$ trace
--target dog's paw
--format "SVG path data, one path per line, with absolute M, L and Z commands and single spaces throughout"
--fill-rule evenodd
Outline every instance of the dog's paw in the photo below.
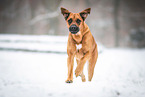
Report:
M 75 76 L 77 77 L 81 75 L 81 70 L 76 69 L 75 72 Z
M 73 81 L 71 80 L 67 80 L 64 82 L 69 83 L 73 83 Z
M 82 82 L 86 82 L 85 76 L 83 79 L 82 77 Z

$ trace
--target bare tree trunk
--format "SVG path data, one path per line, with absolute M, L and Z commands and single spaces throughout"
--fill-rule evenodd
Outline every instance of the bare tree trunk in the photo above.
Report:
M 115 35 L 115 46 L 118 47 L 119 45 L 119 10 L 120 0 L 114 0 L 114 21 Z

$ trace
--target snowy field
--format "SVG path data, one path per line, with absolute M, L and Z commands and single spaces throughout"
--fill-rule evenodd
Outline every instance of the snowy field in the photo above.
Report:
M 0 97 L 145 97 L 145 49 L 132 49 L 128 48 L 124 49 L 118 48 L 106 48 L 99 44 L 99 56 L 98 61 L 95 68 L 95 73 L 91 83 L 87 81 L 83 83 L 80 77 L 76 78 L 74 75 L 74 82 L 71 84 L 64 83 L 67 77 L 67 56 L 66 51 L 67 37 L 45 36 L 37 36 L 5 35 L 0 35 Z M 84 70 L 85 74 L 87 78 L 87 65 L 86 63 Z M 73 67 L 76 68 L 76 62 Z

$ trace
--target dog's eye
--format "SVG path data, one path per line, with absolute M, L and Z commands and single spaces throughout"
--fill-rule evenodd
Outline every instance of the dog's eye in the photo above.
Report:
M 69 25 L 72 23 L 72 19 L 69 19 L 68 21 Z
M 81 21 L 82 20 L 78 19 L 76 21 L 79 25 Z

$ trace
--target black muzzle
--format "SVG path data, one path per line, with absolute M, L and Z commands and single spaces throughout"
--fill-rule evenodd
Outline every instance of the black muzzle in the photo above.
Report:
M 74 24 L 69 27 L 69 31 L 73 34 L 77 34 L 75 33 L 79 32 L 79 27 L 78 27 Z

